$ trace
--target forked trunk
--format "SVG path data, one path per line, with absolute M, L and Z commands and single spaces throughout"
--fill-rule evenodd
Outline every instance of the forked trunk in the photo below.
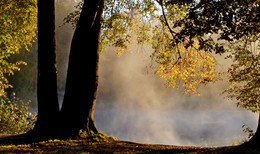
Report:
M 58 98 L 57 93 L 57 77 L 56 64 L 55 41 L 55 0 L 38 0 L 38 83 L 37 88 L 38 110 L 38 118 L 35 127 L 33 131 L 36 135 L 43 137 L 51 136 L 55 135 L 55 130 L 58 118 L 59 110 Z
M 67 135 L 70 137 L 78 137 L 80 131 L 86 131 L 86 133 L 94 132 L 98 132 L 94 120 L 94 110 L 96 101 L 98 86 L 99 43 L 101 25 L 101 21 L 103 10 L 104 4 L 104 0 L 94 0 L 90 1 L 85 1 L 81 13 L 80 18 L 76 27 L 72 41 L 67 75 L 67 79 L 64 100 L 63 105 L 61 111 L 62 122 L 61 126 L 62 126 L 61 130 L 63 135 Z

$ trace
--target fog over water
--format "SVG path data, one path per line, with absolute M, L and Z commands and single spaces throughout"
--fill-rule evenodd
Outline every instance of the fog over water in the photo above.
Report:
M 119 57 L 115 54 L 112 48 L 109 48 L 107 52 L 101 54 L 100 67 L 100 80 L 99 93 L 95 113 L 95 119 L 97 127 L 103 132 L 123 140 L 128 140 L 137 142 L 162 144 L 183 145 L 214 146 L 218 146 L 229 145 L 235 142 L 239 142 L 248 136 L 242 130 L 242 125 L 246 124 L 255 130 L 257 125 L 257 116 L 249 111 L 245 111 L 236 107 L 236 103 L 226 99 L 220 94 L 227 85 L 224 81 L 202 87 L 200 90 L 202 96 L 191 96 L 183 95 L 182 92 L 175 89 L 165 87 L 164 80 L 159 78 L 154 72 L 155 70 L 149 67 L 151 65 L 150 52 L 143 48 L 137 49 L 131 53 L 126 53 Z M 225 64 L 222 60 L 220 63 Z M 224 68 L 225 66 L 219 67 Z

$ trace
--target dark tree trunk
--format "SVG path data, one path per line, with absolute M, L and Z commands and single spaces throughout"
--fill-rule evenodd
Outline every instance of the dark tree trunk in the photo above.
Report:
M 59 112 L 59 107 L 57 93 L 57 73 L 56 68 L 55 37 L 55 0 L 38 0 L 38 82 L 37 86 L 38 112 L 38 118 L 33 132 L 38 133 L 36 134 L 45 137 L 54 135 L 58 116 Z
M 96 99 L 97 98 L 98 82 L 99 48 L 100 41 L 99 40 L 100 36 L 101 22 L 104 5 L 104 0 L 89 0 L 84 3 L 80 17 L 80 18 L 76 27 L 72 41 L 68 68 L 66 86 L 64 100 L 63 105 L 61 110 L 62 124 L 62 128 L 63 134 L 67 134 L 70 137 L 78 137 L 80 131 L 86 131 L 86 133 L 94 132 L 94 133 L 98 132 L 93 118 Z

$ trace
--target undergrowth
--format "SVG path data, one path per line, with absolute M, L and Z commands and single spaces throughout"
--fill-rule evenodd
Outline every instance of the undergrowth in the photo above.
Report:
M 108 146 L 109 144 L 113 144 L 117 139 L 116 138 L 112 136 L 108 136 L 101 132 L 97 132 L 99 133 L 93 133 L 85 138 L 73 139 L 62 140 L 58 139 L 53 139 L 45 141 L 36 142 L 16 145 L 16 144 L 3 145 L 2 146 L 0 142 L 0 154 L 1 152 L 8 153 L 21 153 L 19 152 L 28 153 L 44 153 L 48 152 L 55 153 L 60 153 L 67 152 L 67 150 L 72 151 L 76 151 L 80 150 L 81 151 L 85 151 L 86 149 L 83 147 L 88 147 L 87 150 L 92 151 L 98 150 L 96 148 L 101 145 Z
M 20 99 L 16 97 L 15 98 L 15 94 L 13 94 L 10 99 L 6 97 L 0 97 L 0 133 L 7 134 L 21 134 L 25 133 L 33 128 L 36 120 L 36 113 L 32 114 L 29 110 L 29 105 L 30 101 L 26 102 L 27 103 L 24 102 Z

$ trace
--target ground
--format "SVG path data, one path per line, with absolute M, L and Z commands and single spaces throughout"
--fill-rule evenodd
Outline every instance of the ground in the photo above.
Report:
M 260 153 L 260 151 L 258 150 L 240 147 L 240 146 L 215 147 L 204 147 L 182 146 L 163 145 L 147 144 L 143 144 L 137 143 L 118 140 L 112 137 L 108 137 L 103 135 L 94 136 L 83 139 L 69 140 L 62 140 L 54 139 L 56 140 L 38 141 L 32 141 L 24 140 L 20 138 L 14 140 L 8 136 L 0 135 L 0 153 L 89 153 L 149 153 L 251 153 Z

